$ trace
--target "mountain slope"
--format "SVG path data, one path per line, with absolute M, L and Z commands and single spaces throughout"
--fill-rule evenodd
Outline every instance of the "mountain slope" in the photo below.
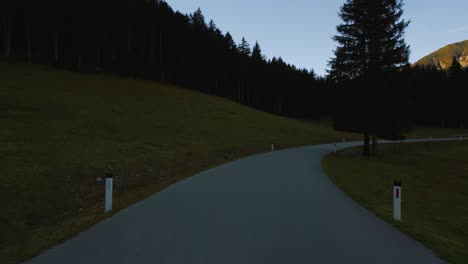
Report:
M 468 67 L 468 40 L 448 45 L 426 56 L 414 64 L 418 66 L 428 66 L 437 67 L 438 69 L 445 70 L 451 66 L 453 57 L 457 58 L 457 59 L 463 67 Z

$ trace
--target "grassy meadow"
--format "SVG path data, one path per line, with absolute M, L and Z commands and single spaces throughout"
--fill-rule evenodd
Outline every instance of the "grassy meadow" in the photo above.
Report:
M 354 148 L 329 155 L 323 162 L 324 169 L 337 186 L 359 203 L 376 213 L 376 215 L 393 224 L 401 230 L 421 242 L 440 256 L 452 263 L 459 264 L 468 263 L 468 142 L 452 142 L 411 143 L 380 145 L 378 157 L 366 158 L 360 155 L 361 148 Z M 402 212 L 403 220 L 400 224 L 392 220 L 392 185 L 394 180 L 402 180 Z
M 0 264 L 16 263 L 38 254 L 43 250 L 73 236 L 109 216 L 103 213 L 104 186 L 96 181 L 109 170 L 116 174 L 114 208 L 118 211 L 152 194 L 177 181 L 214 166 L 246 156 L 268 151 L 272 142 L 281 148 L 311 144 L 340 141 L 342 137 L 353 138 L 353 135 L 334 132 L 327 123 L 313 123 L 288 119 L 257 111 L 220 98 L 201 94 L 165 84 L 100 75 L 73 73 L 42 66 L 8 63 L 0 63 Z

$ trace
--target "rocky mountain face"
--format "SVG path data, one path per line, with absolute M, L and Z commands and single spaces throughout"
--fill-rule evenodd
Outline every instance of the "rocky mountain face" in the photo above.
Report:
M 436 67 L 441 70 L 447 70 L 451 66 L 453 57 L 457 59 L 463 67 L 468 68 L 468 40 L 448 45 L 426 56 L 414 64 L 414 66 L 429 66 Z

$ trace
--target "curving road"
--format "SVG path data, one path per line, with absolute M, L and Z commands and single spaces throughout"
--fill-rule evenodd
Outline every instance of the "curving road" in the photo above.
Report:
M 325 176 L 320 163 L 321 159 L 333 149 L 331 145 L 317 145 L 262 154 L 220 166 L 183 181 L 141 202 L 134 205 L 61 245 L 28 262 L 32 264 L 77 263 L 113 263 L 202 264 L 234 264 L 317 263 L 331 264 L 336 263 L 385 264 L 444 263 L 421 245 L 378 218 L 345 195 Z M 355 146 L 362 143 L 347 143 L 338 145 L 339 149 Z

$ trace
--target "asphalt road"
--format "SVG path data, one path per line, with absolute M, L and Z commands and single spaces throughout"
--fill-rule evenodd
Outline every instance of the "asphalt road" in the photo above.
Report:
M 331 264 L 335 263 L 386 264 L 422 263 L 427 264 L 444 262 L 435 257 L 432 252 L 381 220 L 342 193 L 324 174 L 319 161 L 333 149 L 332 145 L 319 145 L 280 151 L 258 155 L 215 168 L 183 181 L 151 197 L 124 210 L 86 232 L 26 263 L 34 264 L 75 263 L 85 264 L 102 263 L 213 264 L 233 264 L 318 263 Z M 338 149 L 359 145 L 359 143 L 338 144 Z

